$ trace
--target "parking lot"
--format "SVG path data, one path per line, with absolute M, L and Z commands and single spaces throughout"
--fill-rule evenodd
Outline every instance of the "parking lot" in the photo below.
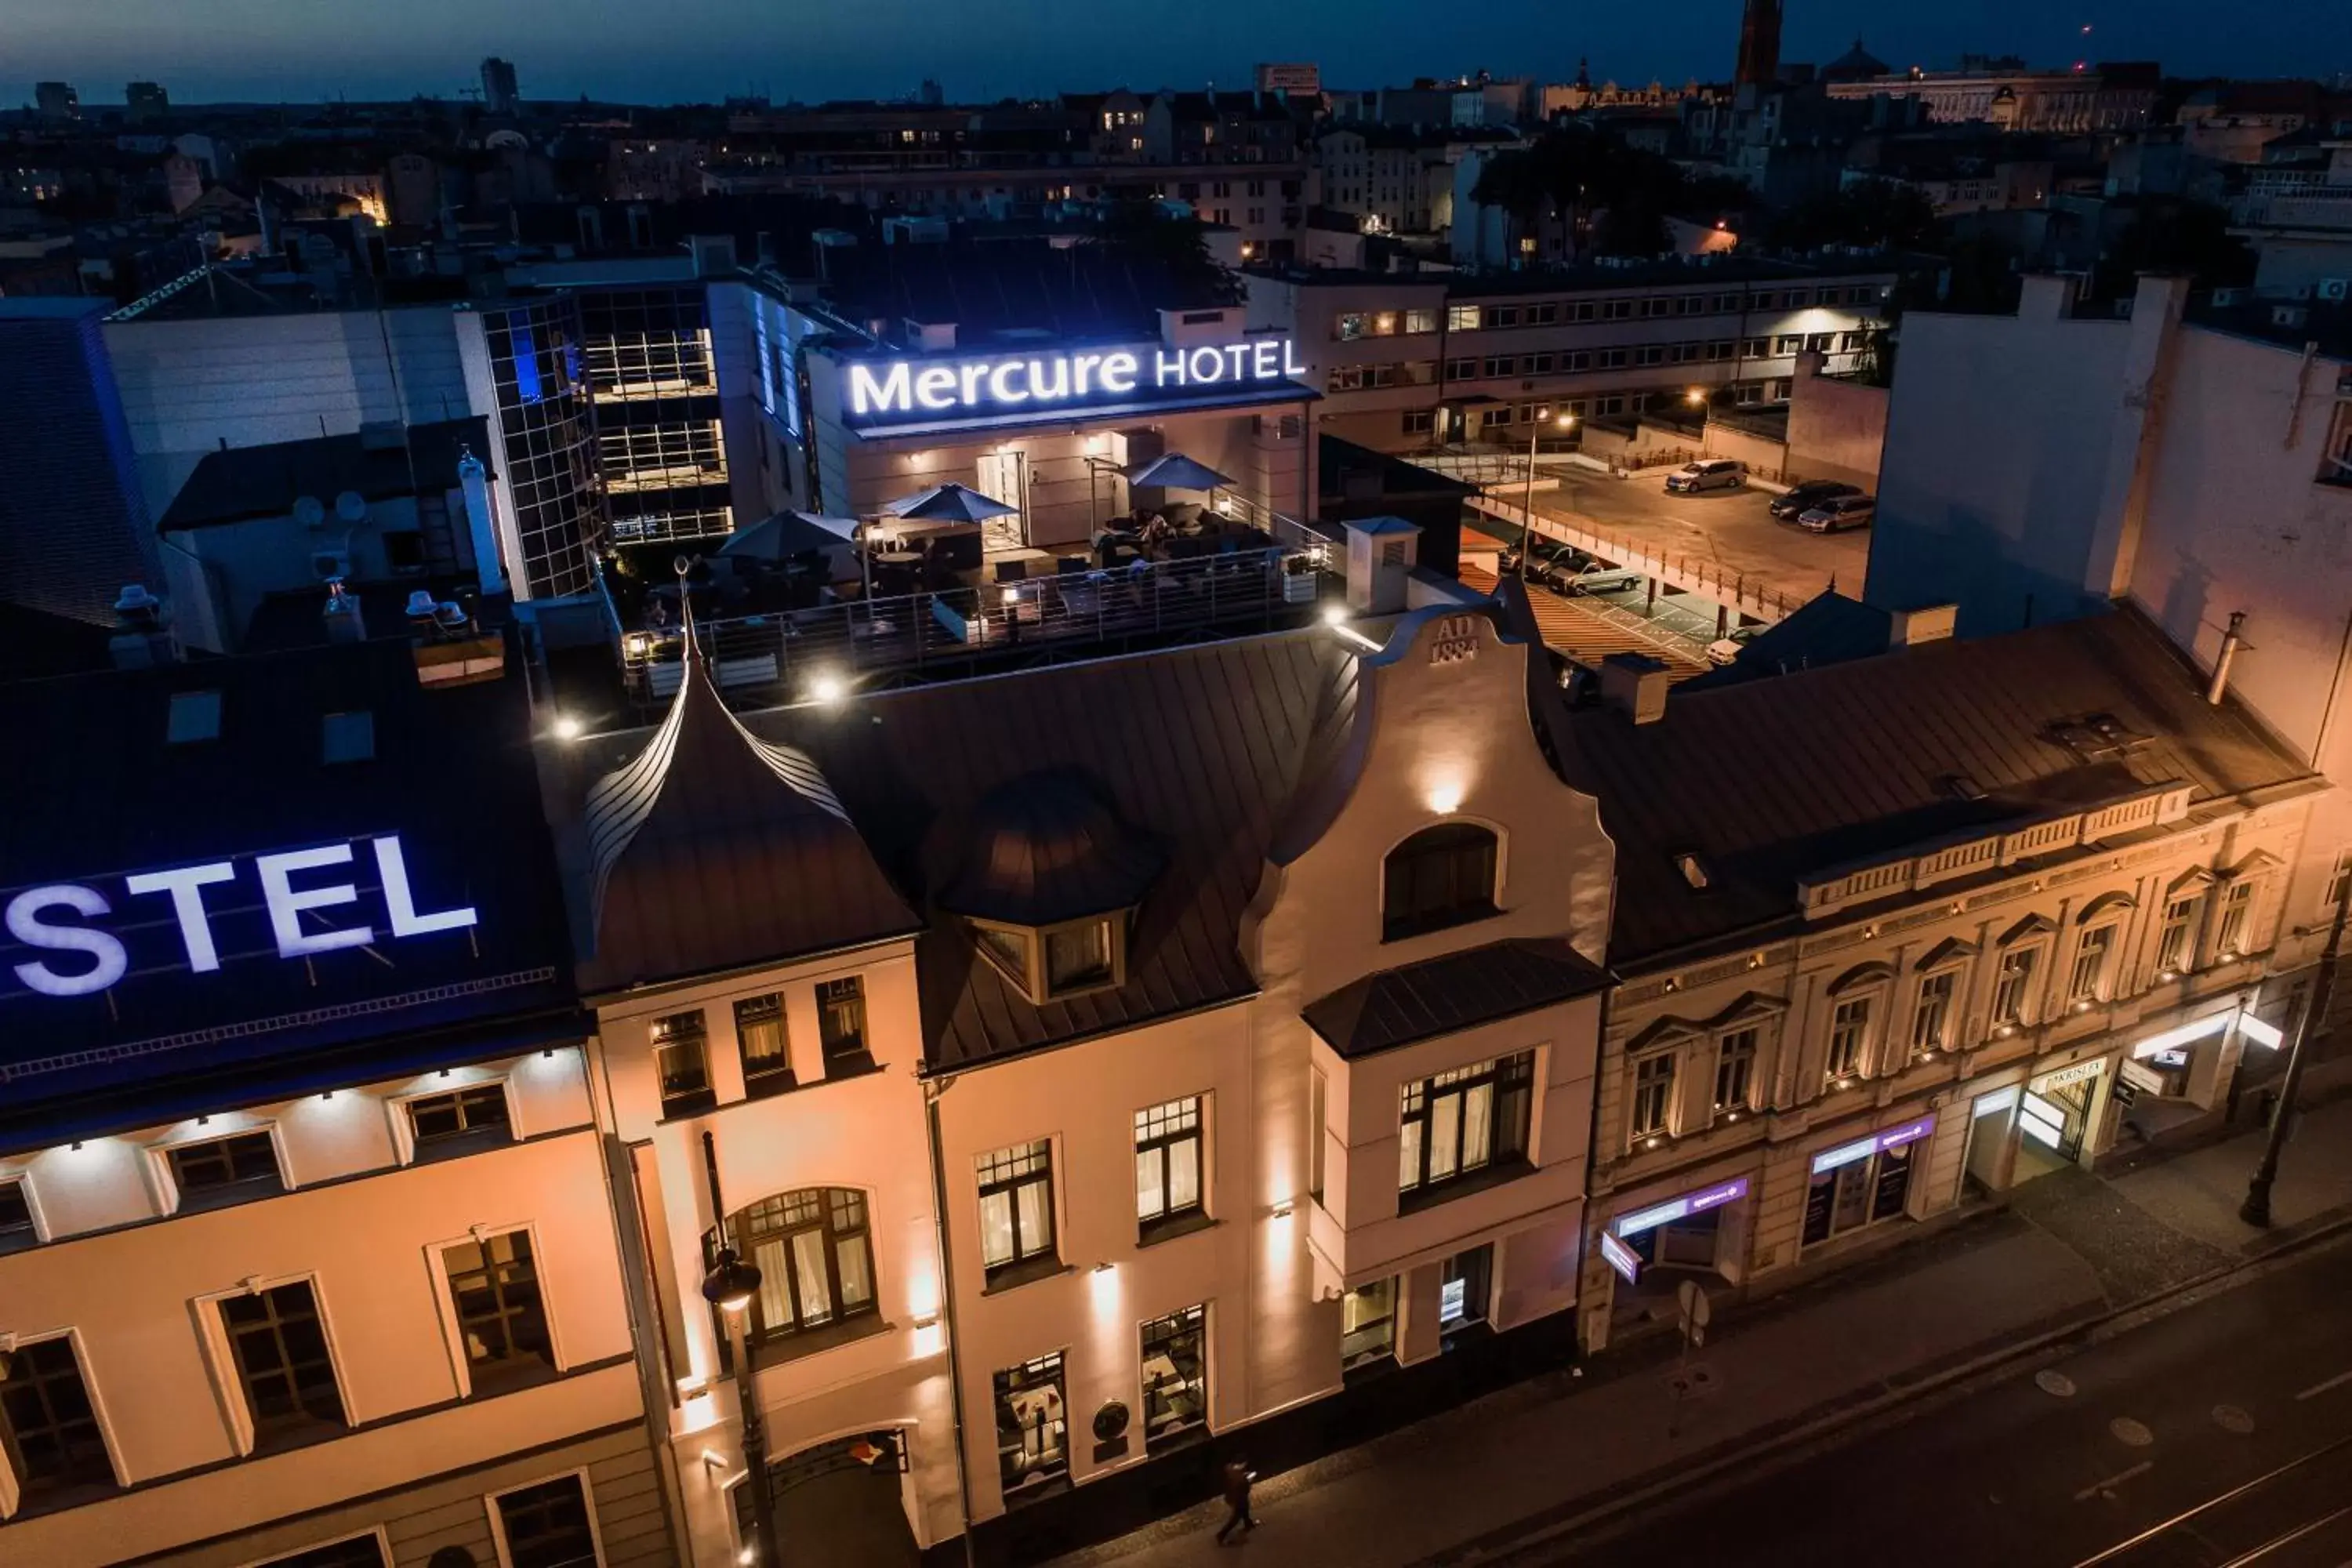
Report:
M 1822 536 L 1771 520 L 1767 510 L 1774 493 L 1752 488 L 1680 496 L 1665 494 L 1662 469 L 1621 480 L 1578 468 L 1546 467 L 1546 477 L 1558 476 L 1560 488 L 1534 494 L 1536 510 L 1572 521 L 1587 531 L 1627 541 L 1643 550 L 1701 560 L 1797 603 L 1810 599 L 1832 584 L 1849 595 L 1859 596 L 1863 586 L 1871 534 L 1868 528 Z M 1497 498 L 1517 500 L 1505 487 L 1497 487 Z

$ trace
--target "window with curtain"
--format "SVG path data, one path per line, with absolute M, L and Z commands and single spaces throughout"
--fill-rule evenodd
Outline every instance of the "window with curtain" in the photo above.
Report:
M 792 1085 L 793 1079 L 782 995 L 771 994 L 737 1001 L 733 1009 L 747 1096 L 754 1098 Z
M 875 1313 L 877 1307 L 867 1198 L 856 1189 L 824 1188 L 782 1193 L 760 1201 L 733 1216 L 729 1228 L 736 1246 L 760 1270 L 762 1283 L 751 1305 L 748 1330 L 756 1341 L 782 1340 Z
M 1498 912 L 1496 903 L 1498 840 L 1493 831 L 1471 823 L 1455 822 L 1438 825 L 1412 835 L 1390 852 L 1383 869 L 1383 941 L 1393 941 L 1486 918 Z
M 1523 1052 L 1433 1076 L 1401 1089 L 1400 1192 L 1406 1194 L 1423 1194 L 1494 1168 L 1525 1162 L 1531 1108 L 1533 1052 Z
M 1051 1142 L 1042 1140 L 1003 1149 L 980 1158 L 977 1163 L 982 1228 L 982 1267 L 992 1284 L 1035 1266 L 1051 1266 L 1056 1263 Z
M 1202 1214 L 1201 1124 L 1201 1098 L 1191 1097 L 1137 1111 L 1135 1117 L 1138 1213 L 1142 1240 L 1197 1218 Z

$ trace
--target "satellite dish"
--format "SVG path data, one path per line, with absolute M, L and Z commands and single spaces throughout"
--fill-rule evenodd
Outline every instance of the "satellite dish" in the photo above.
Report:
M 356 491 L 345 490 L 337 495 L 334 504 L 335 512 L 339 520 L 347 524 L 358 524 L 365 521 L 368 514 L 367 501 Z
M 326 514 L 324 506 L 317 497 L 306 494 L 299 497 L 294 503 L 292 512 L 294 519 L 306 529 L 316 529 L 323 525 Z

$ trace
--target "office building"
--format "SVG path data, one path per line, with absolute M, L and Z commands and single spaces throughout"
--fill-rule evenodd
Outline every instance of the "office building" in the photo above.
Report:
M 487 112 L 499 116 L 511 116 L 518 112 L 520 101 L 516 69 L 511 62 L 497 57 L 483 58 L 479 69 L 483 104 Z
M 150 81 L 132 81 L 125 87 L 126 121 L 132 125 L 149 124 L 165 118 L 170 114 L 168 94 L 162 85 Z
M 43 81 L 35 84 L 35 112 L 39 121 L 56 125 L 79 120 L 80 111 L 78 91 L 71 84 L 60 81 Z

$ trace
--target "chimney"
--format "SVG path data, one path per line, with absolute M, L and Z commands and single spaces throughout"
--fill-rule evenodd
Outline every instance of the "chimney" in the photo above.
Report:
M 109 645 L 111 663 L 121 669 L 152 668 L 182 661 L 182 650 L 170 624 L 168 605 L 140 584 L 125 584 L 113 607 L 118 627 Z
M 2209 704 L 2218 706 L 2224 700 L 2233 661 L 2242 642 L 2242 628 L 2245 612 L 2231 612 L 2206 695 Z
M 1888 647 L 1892 649 L 1953 638 L 1958 607 L 1950 603 L 1890 612 Z
M 1649 724 L 1662 718 L 1666 707 L 1669 668 L 1664 662 L 1643 654 L 1623 652 L 1608 655 L 1601 663 L 1601 691 L 1604 702 L 1624 713 L 1636 724 Z
M 1406 607 L 1407 582 L 1417 563 L 1419 526 L 1391 515 L 1347 521 L 1348 542 L 1347 601 L 1359 614 L 1381 615 L 1399 613 Z
M 347 593 L 341 579 L 327 583 L 327 598 L 321 613 L 327 642 L 337 645 L 354 644 L 366 640 L 366 633 L 360 603 L 357 597 Z

